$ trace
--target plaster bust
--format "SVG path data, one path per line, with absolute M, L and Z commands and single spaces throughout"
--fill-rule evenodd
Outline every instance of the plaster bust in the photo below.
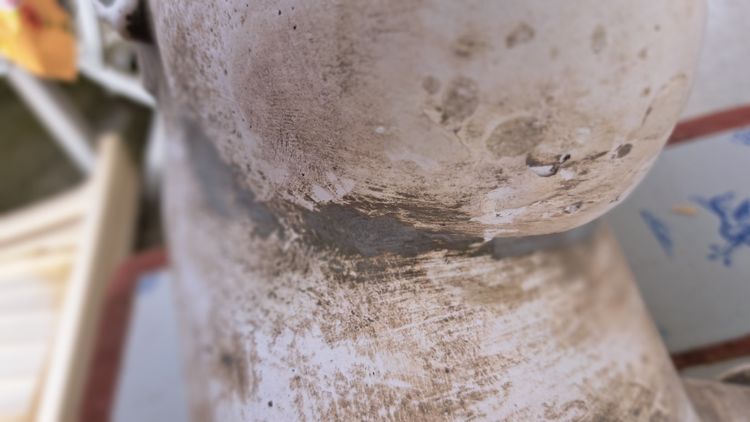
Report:
M 308 210 L 320 210 L 332 205 L 345 205 L 371 216 L 393 215 L 406 224 L 434 231 L 479 237 L 540 235 L 568 230 L 595 219 L 623 199 L 645 173 L 668 136 L 685 101 L 698 54 L 704 16 L 702 1 L 579 1 L 573 6 L 564 3 L 491 1 L 398 1 L 374 2 L 324 1 L 242 2 L 213 3 L 174 1 L 151 2 L 148 8 L 172 101 L 202 128 L 226 162 L 242 171 L 240 183 L 255 192 L 262 201 L 287 203 Z M 110 10 L 133 1 L 122 1 L 103 9 Z
M 699 48 L 705 12 L 703 1 L 581 0 L 577 2 L 523 1 L 225 1 L 221 2 L 108 0 L 100 3 L 101 14 L 140 42 L 142 62 L 167 124 L 171 143 L 165 195 L 170 250 L 176 270 L 189 368 L 192 409 L 195 420 L 354 420 L 377 419 L 406 420 L 697 420 L 697 416 L 641 301 L 621 253 L 607 228 L 586 225 L 622 200 L 647 171 L 672 130 L 688 93 Z

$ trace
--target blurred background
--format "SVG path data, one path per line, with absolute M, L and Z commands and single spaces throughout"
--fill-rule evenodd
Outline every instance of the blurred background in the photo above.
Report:
M 98 21 L 88 0 L 0 0 L 0 421 L 78 419 L 128 421 L 187 420 L 178 335 L 170 284 L 169 266 L 160 223 L 159 200 L 163 139 L 153 99 L 141 86 L 134 47 Z M 694 91 L 667 148 L 645 180 L 624 203 L 605 218 L 615 230 L 655 321 L 678 367 L 686 375 L 748 382 L 750 375 L 750 85 L 749 2 L 742 0 L 710 0 L 707 34 Z

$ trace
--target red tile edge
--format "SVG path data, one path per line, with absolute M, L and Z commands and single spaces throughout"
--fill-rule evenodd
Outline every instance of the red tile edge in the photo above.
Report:
M 119 267 L 109 285 L 104 302 L 88 373 L 79 415 L 79 419 L 84 422 L 105 422 L 110 420 L 111 413 L 126 339 L 134 292 L 141 275 L 168 266 L 168 257 L 166 249 L 159 248 L 146 251 L 133 256 L 126 261 Z
M 679 122 L 673 131 L 667 143 L 670 146 L 694 140 L 701 137 L 750 125 L 750 104 L 745 105 L 723 110 L 689 119 Z
M 699 347 L 685 351 L 672 354 L 672 359 L 676 368 L 679 370 L 694 366 L 710 364 L 743 357 L 750 357 L 750 334 L 724 341 Z

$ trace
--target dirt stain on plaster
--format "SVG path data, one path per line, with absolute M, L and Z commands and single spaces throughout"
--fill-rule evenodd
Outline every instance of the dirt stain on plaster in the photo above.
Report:
M 489 48 L 488 44 L 485 41 L 478 37 L 469 33 L 463 35 L 456 40 L 453 45 L 453 51 L 456 56 L 463 59 L 469 59 L 476 56 Z
M 632 144 L 628 143 L 626 144 L 621 145 L 616 149 L 615 153 L 617 158 L 622 158 L 626 156 L 631 152 L 632 148 Z
M 258 360 L 252 338 L 247 339 L 236 333 L 229 332 L 225 325 L 214 330 L 216 334 L 215 343 L 206 347 L 203 356 L 209 360 L 208 368 L 210 368 L 209 376 L 218 380 L 224 388 L 218 394 L 223 397 L 234 396 L 241 400 L 248 400 L 256 395 L 261 380 L 254 370 Z M 218 314 L 213 316 L 213 324 L 218 326 L 221 318 Z
M 423 79 L 422 83 L 422 87 L 428 94 L 433 95 L 437 94 L 439 91 L 441 86 L 440 81 L 436 78 L 432 76 L 428 76 Z
M 601 25 L 597 25 L 594 29 L 591 35 L 591 49 L 593 53 L 598 54 L 604 50 L 607 45 L 607 34 L 605 28 Z
M 441 123 L 445 124 L 454 123 L 460 123 L 473 114 L 479 105 L 479 91 L 477 83 L 472 79 L 464 77 L 458 77 L 450 82 L 448 86 L 443 100 L 442 107 Z
M 220 354 L 220 364 L 222 368 L 223 376 L 228 380 L 230 385 L 232 385 L 234 390 L 242 397 L 246 396 L 248 392 L 247 363 L 243 356 L 236 356 L 232 351 L 222 351 Z
M 525 154 L 531 151 L 544 140 L 545 130 L 545 125 L 537 119 L 533 117 L 518 117 L 505 122 L 497 126 L 486 140 L 486 146 L 493 155 L 498 158 L 509 156 L 516 156 Z
M 506 36 L 505 43 L 507 48 L 511 49 L 518 46 L 529 42 L 533 40 L 535 36 L 535 29 L 525 22 L 521 22 Z
M 223 218 L 235 218 L 237 212 L 242 212 L 252 219 L 255 223 L 254 233 L 265 238 L 276 232 L 280 237 L 283 233 L 281 224 L 269 207 L 263 202 L 257 201 L 254 192 L 240 184 L 239 170 L 234 169 L 223 160 L 214 144 L 206 136 L 202 129 L 190 119 L 183 119 L 187 149 L 196 181 L 201 188 L 204 200 L 204 205 L 210 210 Z
M 482 238 L 453 233 L 417 228 L 391 215 L 371 216 L 358 209 L 352 204 L 324 204 L 316 211 L 299 210 L 304 222 L 300 227 L 308 238 L 311 244 L 333 249 L 346 255 L 369 257 L 390 254 L 405 257 L 412 257 L 432 250 L 467 250 L 471 245 L 483 243 Z

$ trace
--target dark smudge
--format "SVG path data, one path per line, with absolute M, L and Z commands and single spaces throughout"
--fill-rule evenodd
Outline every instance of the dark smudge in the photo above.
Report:
M 328 204 L 315 211 L 304 210 L 302 214 L 303 226 L 312 243 L 335 249 L 344 254 L 370 257 L 386 254 L 391 254 L 407 257 L 415 256 L 433 250 L 466 250 L 472 245 L 483 242 L 481 238 L 452 233 L 418 229 L 390 215 L 370 216 L 350 205 Z
M 224 162 L 215 146 L 209 141 L 201 128 L 189 119 L 183 119 L 185 140 L 195 176 L 203 194 L 206 206 L 222 218 L 229 218 L 235 216 L 238 212 L 247 214 L 255 223 L 254 234 L 266 238 L 275 232 L 280 236 L 284 236 L 282 227 L 277 218 L 265 203 L 257 201 L 254 192 L 240 183 L 237 171 Z

